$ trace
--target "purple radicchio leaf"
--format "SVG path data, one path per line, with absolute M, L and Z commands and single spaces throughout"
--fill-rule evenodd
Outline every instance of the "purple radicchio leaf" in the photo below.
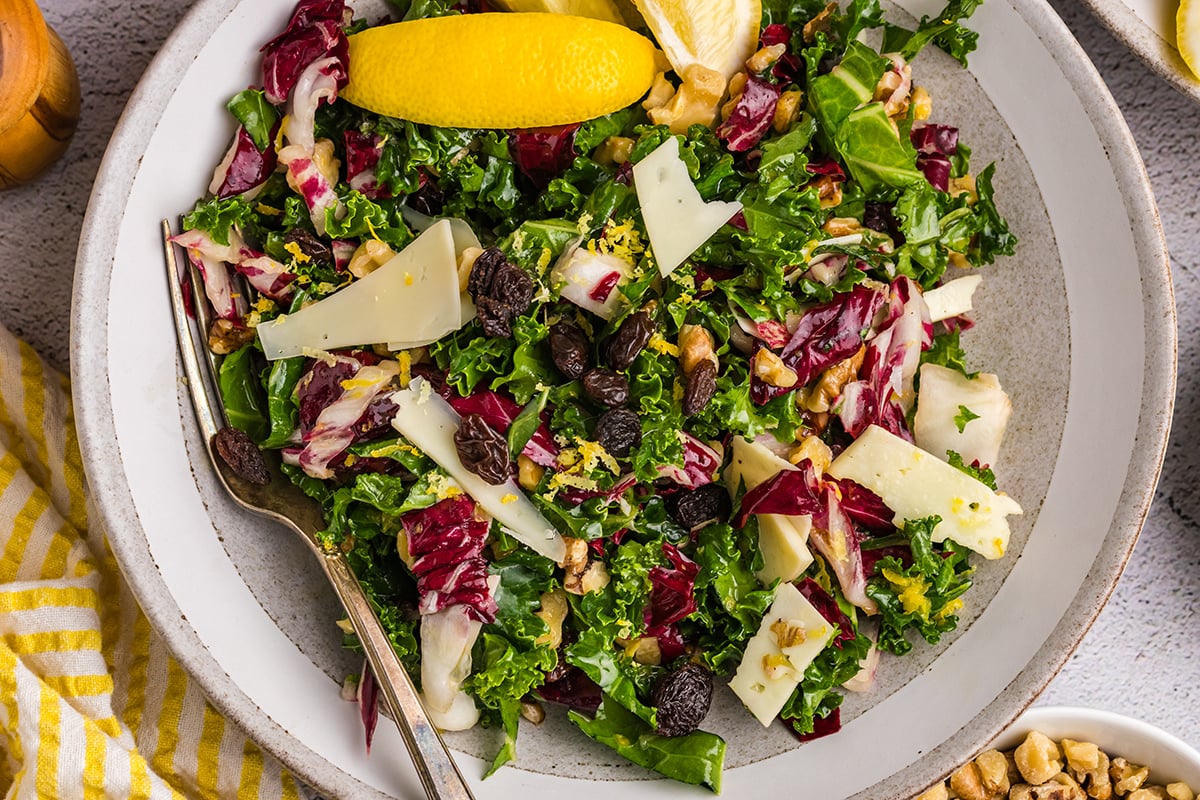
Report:
M 751 394 L 753 401 L 759 405 L 806 384 L 827 368 L 855 354 L 862 345 L 865 337 L 884 298 L 882 293 L 860 284 L 847 293 L 837 295 L 831 302 L 811 309 L 803 316 L 780 356 L 785 365 L 797 373 L 797 382 L 789 388 L 770 386 L 757 377 L 752 377 Z
M 357 697 L 362 723 L 364 728 L 366 751 L 369 755 L 378 719 L 378 686 L 370 669 L 368 662 L 364 661 L 358 686 Z
M 877 334 L 867 345 L 859 380 L 844 386 L 838 411 L 843 427 L 852 437 L 858 437 L 870 424 L 876 424 L 907 440 L 913 441 L 905 420 L 905 413 L 914 400 L 913 380 L 919 365 L 920 353 L 932 344 L 932 325 L 927 307 L 919 289 L 911 279 L 902 276 L 896 279 L 890 288 L 885 315 Z
M 955 127 L 942 125 L 929 124 L 918 128 L 914 128 L 910 133 L 910 140 L 914 148 L 920 153 L 928 155 L 937 155 L 948 156 L 957 154 L 959 130 Z
M 747 82 L 730 115 L 716 130 L 718 138 L 725 143 L 728 149 L 733 152 L 744 152 L 754 147 L 768 130 L 774 118 L 776 105 L 781 93 L 779 87 L 754 76 L 749 76 Z
M 784 470 L 750 490 L 743 497 L 739 511 L 733 523 L 735 527 L 743 527 L 751 514 L 778 514 L 790 516 L 811 515 L 815 520 L 826 512 L 822 489 L 810 462 L 806 459 L 799 464 L 796 470 Z
M 383 137 L 377 134 L 367 134 L 354 130 L 347 130 L 344 134 L 344 139 L 346 158 L 346 179 L 351 189 L 357 190 L 372 200 L 388 199 L 392 197 L 391 188 L 378 182 L 376 168 L 383 149 Z
M 942 155 L 931 155 L 919 154 L 916 160 L 916 164 L 931 185 L 940 191 L 945 192 L 949 191 L 949 183 L 952 166 L 948 158 Z
M 851 603 L 871 615 L 879 612 L 876 603 L 866 594 L 867 576 L 861 548 L 862 537 L 841 507 L 836 486 L 825 486 L 825 513 L 819 518 L 815 516 L 809 541 L 826 561 L 836 576 L 843 595 Z
M 842 610 L 833 596 L 812 578 L 805 578 L 797 587 L 801 594 L 811 603 L 827 622 L 838 627 L 838 633 L 831 643 L 840 650 L 846 642 L 852 641 L 856 638 L 855 629 L 850 619 Z
M 488 573 L 487 562 L 482 555 L 489 529 L 489 523 L 475 519 L 475 503 L 465 494 L 441 501 L 428 508 L 406 513 L 400 519 L 407 535 L 408 551 L 413 560 L 411 568 L 417 579 L 418 609 L 422 615 L 432 614 L 454 605 L 462 605 L 468 616 L 484 623 L 494 622 L 498 607 L 487 581 Z
M 807 742 L 837 733 L 841 730 L 840 713 L 840 707 L 834 707 L 825 717 L 814 717 L 813 724 L 813 731 L 806 733 L 800 733 L 793 728 L 792 730 L 797 739 L 802 742 Z
M 239 126 L 238 131 L 225 167 L 225 172 L 215 193 L 218 198 L 224 199 L 247 192 L 263 184 L 277 168 L 277 155 L 270 145 L 263 151 L 259 151 L 243 126 Z M 278 122 L 271 134 L 272 141 L 278 129 Z
M 672 544 L 664 543 L 661 547 L 671 566 L 655 566 L 650 571 L 651 593 L 643 613 L 647 635 L 658 638 L 660 651 L 666 660 L 681 654 L 684 648 L 683 640 L 674 625 L 698 609 L 694 595 L 695 581 L 700 566 L 691 560 Z
M 558 126 L 515 130 L 509 131 L 509 151 L 519 171 L 523 174 L 539 189 L 545 188 L 552 180 L 560 175 L 572 164 L 576 154 L 574 139 L 579 123 Z
M 345 10 L 344 0 L 300 0 L 284 32 L 263 46 L 263 85 L 268 102 L 278 105 L 284 103 L 301 74 L 313 61 L 330 56 L 337 58 L 341 65 L 340 73 L 337 77 L 338 89 L 344 87 L 348 79 L 346 67 L 348 60 L 348 40 L 341 27 Z

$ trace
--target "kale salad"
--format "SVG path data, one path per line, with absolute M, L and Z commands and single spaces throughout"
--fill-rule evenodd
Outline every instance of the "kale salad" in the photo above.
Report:
M 348 39 L 368 26 L 339 0 L 301 0 L 286 29 L 264 46 L 262 83 L 231 98 L 235 140 L 175 240 L 199 269 L 217 319 L 208 333 L 231 426 L 263 450 L 280 450 L 286 474 L 325 508 L 324 544 L 345 553 L 439 728 L 495 727 L 499 748 L 492 771 L 517 758 L 518 729 L 564 712 L 584 735 L 667 777 L 719 790 L 726 741 L 703 723 L 713 694 L 732 690 L 761 725 L 783 725 L 801 739 L 836 733 L 844 691 L 866 691 L 886 661 L 953 629 L 979 560 L 1002 558 L 1018 504 L 996 488 L 992 473 L 1011 406 L 996 376 L 971 370 L 961 345 L 981 267 L 1014 252 L 1015 240 L 993 200 L 993 165 L 975 168 L 952 120 L 938 120 L 911 62 L 934 45 L 965 64 L 978 36 L 964 24 L 979 0 L 956 0 L 912 30 L 885 22 L 878 1 L 764 0 L 754 52 L 731 79 L 701 69 L 661 70 L 643 100 L 602 117 L 541 129 L 445 128 L 371 113 L 338 97 L 350 74 Z M 483 2 L 399 1 L 396 20 L 493 12 Z M 374 695 L 366 672 L 357 693 L 373 726 Z

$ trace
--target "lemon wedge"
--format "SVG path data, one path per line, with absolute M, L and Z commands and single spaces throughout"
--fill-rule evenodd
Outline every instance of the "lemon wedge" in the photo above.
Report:
M 619 24 L 625 24 L 618 8 L 612 0 L 494 0 L 496 6 L 510 12 L 540 12 L 579 16 L 602 20 Z
M 1196 77 L 1200 79 L 1200 0 L 1181 0 L 1176 17 L 1177 47 L 1184 61 Z
M 339 95 L 351 103 L 379 114 L 438 126 L 476 128 L 527 128 L 575 123 L 614 112 L 638 100 L 648 91 L 655 74 L 655 48 L 649 39 L 619 24 L 581 17 L 547 13 L 508 13 L 460 15 L 414 20 L 364 30 L 349 37 L 349 83 Z
M 756 50 L 762 14 L 761 0 L 635 0 L 636 6 L 654 34 L 676 73 L 681 75 L 690 65 L 697 64 L 720 73 L 727 81 L 744 67 L 744 62 Z

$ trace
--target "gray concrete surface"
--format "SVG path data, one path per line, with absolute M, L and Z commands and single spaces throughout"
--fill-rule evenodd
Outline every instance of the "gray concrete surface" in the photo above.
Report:
M 1126 116 L 1147 165 L 1161 211 L 1171 254 L 1179 314 L 1180 360 L 1177 411 L 1162 481 L 1147 525 L 1124 576 L 1109 603 L 1082 644 L 1038 702 L 1095 706 L 1134 715 L 1167 729 L 1194 745 L 1200 745 L 1200 595 L 1196 589 L 1200 566 L 1200 492 L 1196 491 L 1200 456 L 1200 240 L 1200 107 L 1170 88 L 1127 51 L 1074 0 L 1052 1 L 1095 61 Z M 23 337 L 56 366 L 67 368 L 69 313 L 75 251 L 90 189 L 108 138 L 125 101 L 145 66 L 190 4 L 188 0 L 42 0 L 47 17 L 71 49 L 79 67 L 84 96 L 82 125 L 63 161 L 35 185 L 0 194 L 0 321 Z

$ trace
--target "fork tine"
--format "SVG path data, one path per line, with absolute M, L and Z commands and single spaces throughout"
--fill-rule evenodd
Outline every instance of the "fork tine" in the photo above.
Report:
M 178 267 L 177 248 L 171 241 L 172 232 L 170 222 L 164 219 L 162 225 L 168 287 L 182 364 L 199 426 L 207 446 L 211 447 L 212 438 L 225 424 L 224 410 L 217 400 L 212 378 L 217 374 L 217 366 L 199 330 L 201 323 L 192 321 L 185 301 L 183 280 L 185 276 Z M 207 317 L 207 303 L 203 295 L 195 291 L 197 276 L 195 267 L 189 261 L 186 275 L 188 287 L 191 291 L 195 313 Z M 201 365 L 202 351 L 205 355 L 206 367 Z

